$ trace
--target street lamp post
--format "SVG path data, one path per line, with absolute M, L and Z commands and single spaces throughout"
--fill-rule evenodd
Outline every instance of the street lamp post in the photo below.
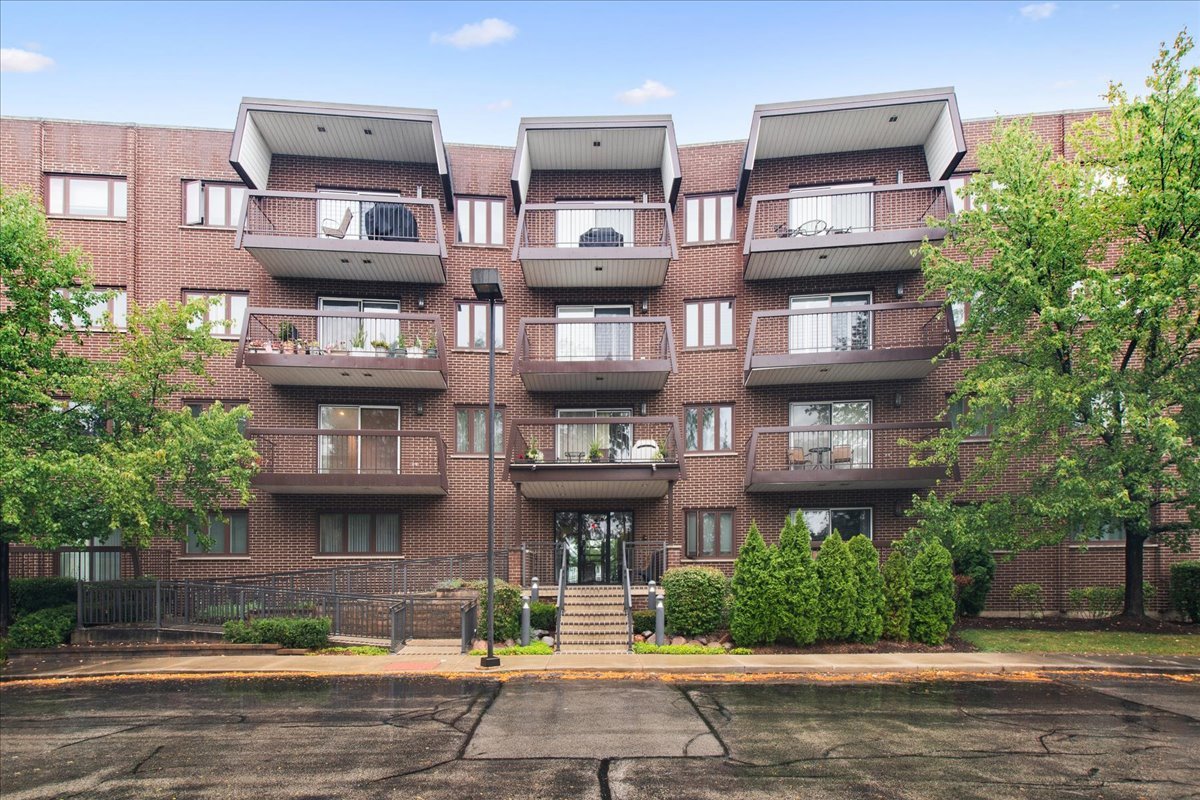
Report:
M 500 659 L 494 655 L 495 494 L 495 352 L 496 348 L 495 327 L 495 302 L 503 297 L 498 268 L 473 268 L 471 272 L 472 286 L 478 299 L 488 301 L 489 376 L 488 383 L 489 398 L 487 422 L 488 459 L 487 551 L 487 653 L 480 661 L 482 667 L 499 667 Z

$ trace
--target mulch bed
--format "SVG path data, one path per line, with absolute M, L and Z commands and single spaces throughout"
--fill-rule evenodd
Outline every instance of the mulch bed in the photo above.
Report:
M 988 617 L 968 618 L 961 621 L 957 627 L 964 628 L 999 630 L 1015 629 L 1049 631 L 1097 631 L 1112 632 L 1116 631 L 1179 635 L 1200 635 L 1200 625 L 1179 623 L 1161 619 L 1116 617 L 1092 619 L 1053 616 L 1041 619 Z

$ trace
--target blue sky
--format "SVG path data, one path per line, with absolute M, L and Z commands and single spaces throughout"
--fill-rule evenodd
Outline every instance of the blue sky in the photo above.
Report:
M 1200 32 L 1200 3 L 1103 2 L 881 3 L 460 3 L 33 3 L 0 1 L 0 114 L 231 128 L 242 95 L 439 109 L 447 141 L 511 145 L 520 116 L 635 113 L 673 114 L 680 143 L 745 138 L 753 104 L 953 85 L 964 117 L 1097 106 L 1110 78 L 1139 90 L 1161 40 L 1172 40 L 1183 25 Z

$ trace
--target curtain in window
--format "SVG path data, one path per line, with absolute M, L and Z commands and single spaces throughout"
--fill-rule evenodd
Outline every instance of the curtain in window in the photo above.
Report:
M 356 553 L 370 551 L 371 514 L 348 514 L 347 519 L 347 552 Z
M 386 553 L 395 553 L 400 551 L 400 537 L 399 514 L 377 514 L 375 518 L 376 524 L 376 551 Z
M 320 516 L 320 553 L 334 553 L 342 551 L 342 515 L 326 514 Z

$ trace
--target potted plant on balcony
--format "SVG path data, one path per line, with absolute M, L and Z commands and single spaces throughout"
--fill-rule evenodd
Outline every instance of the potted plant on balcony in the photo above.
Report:
M 319 341 L 314 340 L 307 342 L 306 351 L 309 355 L 326 355 L 325 348 L 321 345 Z
M 389 356 L 394 358 L 402 356 L 406 354 L 406 338 L 404 334 L 400 333 L 390 346 L 389 352 Z
M 412 343 L 406 349 L 408 357 L 423 357 L 425 353 L 425 349 L 420 336 L 416 335 Z
M 349 355 L 350 351 L 349 344 L 344 340 L 330 346 L 330 354 L 336 356 L 342 356 Z
M 425 352 L 426 357 L 431 358 L 438 358 L 438 350 L 436 342 L 432 334 L 430 334 Z
M 657 449 L 653 456 L 653 460 L 656 462 L 662 462 L 666 460 L 667 452 L 665 445 L 662 440 L 657 440 Z
M 371 340 L 371 345 L 375 350 L 377 356 L 383 356 L 388 354 L 389 346 L 385 340 L 379 339 Z
M 278 334 L 279 334 L 281 352 L 287 354 L 294 354 L 296 351 L 296 346 L 299 335 L 298 331 L 295 325 L 289 322 L 282 322 L 279 326 Z
M 599 441 L 593 441 L 589 448 L 588 455 L 591 462 L 597 463 L 603 460 L 603 454 L 601 444 Z
M 359 328 L 351 338 L 350 344 L 356 355 L 366 351 L 366 334 L 364 329 Z
M 249 352 L 254 353 L 262 352 L 265 349 L 263 340 L 249 340 L 247 347 Z
M 538 448 L 537 438 L 531 435 L 525 455 L 528 460 L 533 463 L 542 463 L 544 460 L 544 456 Z

